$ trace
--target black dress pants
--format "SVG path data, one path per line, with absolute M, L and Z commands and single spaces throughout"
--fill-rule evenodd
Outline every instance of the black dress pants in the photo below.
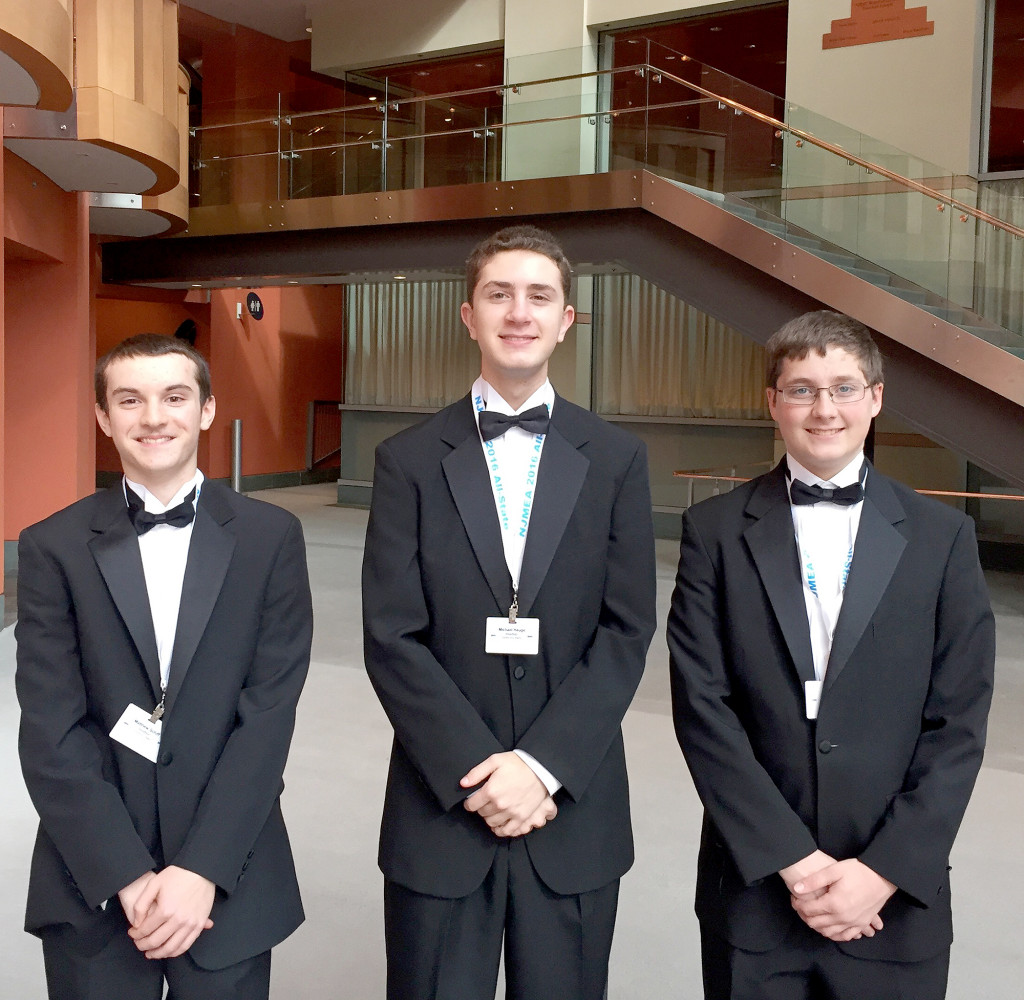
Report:
M 269 993 L 271 955 L 268 951 L 222 970 L 206 970 L 197 965 L 187 953 L 175 959 L 149 960 L 139 951 L 127 933 L 128 923 L 115 898 L 108 905 L 104 924 L 88 937 L 66 924 L 45 929 L 41 937 L 49 1000 L 162 1000 L 165 979 L 168 986 L 167 1000 L 267 1000 Z
M 603 1000 L 606 994 L 608 963 L 617 906 L 618 880 L 589 893 L 565 896 L 552 893 L 536 874 L 522 838 L 513 838 L 500 845 L 491 869 L 479 888 L 464 898 L 450 899 L 421 895 L 392 882 L 385 882 L 385 931 L 387 946 L 388 1000 L 494 1000 L 503 943 L 507 1000 Z
M 799 922 L 777 948 L 761 953 L 749 952 L 734 947 L 701 924 L 701 942 L 705 1000 L 941 1000 L 945 997 L 949 962 L 948 948 L 932 958 L 919 962 L 878 961 L 850 956 L 818 933 Z

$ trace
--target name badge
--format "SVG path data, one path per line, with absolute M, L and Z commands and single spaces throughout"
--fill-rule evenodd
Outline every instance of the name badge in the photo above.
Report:
M 152 713 L 130 703 L 110 733 L 110 737 L 152 762 L 156 764 L 160 744 L 162 721 L 150 722 Z
M 537 655 L 539 648 L 539 618 L 518 618 L 514 623 L 510 623 L 507 617 L 490 617 L 486 619 L 486 631 L 485 652 L 490 654 L 513 655 Z
M 820 701 L 822 693 L 823 681 L 817 680 L 805 681 L 805 696 L 806 718 L 812 720 L 817 718 Z

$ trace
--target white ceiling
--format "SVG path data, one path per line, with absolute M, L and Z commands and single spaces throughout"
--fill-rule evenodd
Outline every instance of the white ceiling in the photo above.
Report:
M 306 3 L 298 0 L 189 0 L 185 5 L 230 23 L 237 23 L 282 40 L 295 41 L 309 37 L 306 31 L 307 18 Z

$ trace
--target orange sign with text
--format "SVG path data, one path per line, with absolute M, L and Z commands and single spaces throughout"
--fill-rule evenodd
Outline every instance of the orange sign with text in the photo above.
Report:
M 934 34 L 934 21 L 927 20 L 927 6 L 920 6 L 907 9 L 905 0 L 852 0 L 851 17 L 833 20 L 830 32 L 823 35 L 822 48 L 829 49 Z

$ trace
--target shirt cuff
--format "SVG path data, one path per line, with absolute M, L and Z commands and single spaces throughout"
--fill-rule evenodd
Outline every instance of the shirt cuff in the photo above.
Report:
M 562 783 L 531 755 L 525 751 L 518 749 L 512 751 L 521 758 L 531 769 L 541 781 L 547 789 L 548 793 L 552 796 L 562 787 Z

